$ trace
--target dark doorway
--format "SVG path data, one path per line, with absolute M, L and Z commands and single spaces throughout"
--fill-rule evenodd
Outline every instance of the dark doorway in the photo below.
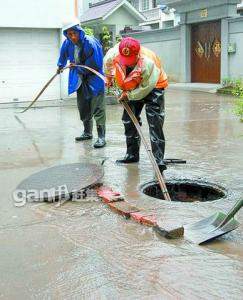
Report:
M 212 22 L 196 24 L 192 26 L 191 37 L 191 82 L 214 83 L 220 83 L 221 59 L 221 25 L 220 21 L 215 21 L 217 22 Z

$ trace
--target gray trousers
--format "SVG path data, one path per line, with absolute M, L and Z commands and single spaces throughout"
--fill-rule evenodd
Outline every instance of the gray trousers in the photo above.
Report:
M 77 90 L 77 104 L 80 116 L 81 121 L 85 124 L 86 123 L 91 123 L 93 118 L 95 119 L 97 127 L 98 126 L 105 126 L 106 120 L 106 114 L 105 99 L 104 94 L 99 95 L 94 97 L 91 99 L 85 99 L 85 98 L 82 93 L 82 89 L 81 88 Z

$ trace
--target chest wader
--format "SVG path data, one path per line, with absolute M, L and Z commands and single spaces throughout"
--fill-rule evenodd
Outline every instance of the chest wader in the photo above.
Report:
M 142 100 L 132 101 L 127 102 L 141 125 L 142 124 L 140 115 L 144 106 L 145 106 L 147 120 L 149 127 L 150 138 L 152 151 L 161 172 L 163 172 L 166 168 L 164 161 L 165 143 L 165 139 L 163 131 L 163 127 L 165 114 L 164 109 L 164 89 L 155 89 Z M 140 137 L 135 126 L 125 110 L 124 110 L 122 119 L 125 129 L 126 142 L 127 148 L 127 152 L 123 160 L 117 160 L 117 163 L 133 163 L 139 161 Z
M 105 126 L 106 120 L 105 103 L 105 99 L 104 94 L 92 97 L 91 99 L 85 99 L 82 92 L 81 86 L 77 91 L 77 102 L 80 118 L 83 123 L 84 127 L 84 132 L 74 140 L 78 141 L 82 141 L 92 139 L 93 135 L 92 136 L 93 124 L 93 118 L 95 119 L 96 123 L 98 138 L 94 145 L 95 148 L 100 148 L 104 147 L 106 143 L 105 138 Z
M 93 116 L 96 122 L 98 138 L 94 144 L 94 148 L 101 148 L 106 145 L 105 136 L 105 127 L 106 119 L 105 102 L 104 93 L 97 96 L 94 96 L 90 99 L 86 99 L 83 92 L 82 81 L 83 79 L 81 75 L 80 82 L 80 86 L 77 91 L 77 103 L 81 121 L 83 122 L 84 130 L 81 136 L 75 138 L 76 142 L 82 141 L 89 140 L 93 138 L 92 132 L 93 130 Z M 83 45 L 75 45 L 74 58 L 75 56 L 75 63 L 77 64 L 81 63 L 79 55 Z

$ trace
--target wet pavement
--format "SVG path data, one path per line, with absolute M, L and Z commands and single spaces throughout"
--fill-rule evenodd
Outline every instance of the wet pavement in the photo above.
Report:
M 151 228 L 140 225 L 115 214 L 95 197 L 81 202 L 69 202 L 59 207 L 46 203 L 31 203 L 19 208 L 14 205 L 11 195 L 16 186 L 24 179 L 35 172 L 54 165 L 81 162 L 100 162 L 106 157 L 104 183 L 125 195 L 130 203 L 158 215 L 160 224 L 179 225 L 196 221 L 217 211 L 229 209 L 236 200 L 243 196 L 243 125 L 232 114 L 232 98 L 206 93 L 175 90 L 168 90 L 166 97 L 166 113 L 165 132 L 167 141 L 166 150 L 166 157 L 187 159 L 187 165 L 170 166 L 165 173 L 166 179 L 185 178 L 219 184 L 227 190 L 227 195 L 224 199 L 205 203 L 170 203 L 143 195 L 140 190 L 141 185 L 153 179 L 153 172 L 143 146 L 139 165 L 117 166 L 114 161 L 125 154 L 125 140 L 121 120 L 122 109 L 117 105 L 108 106 L 107 148 L 93 150 L 92 142 L 74 143 L 74 137 L 80 133 L 81 128 L 76 107 L 67 105 L 59 107 L 41 107 L 16 116 L 17 108 L 0 109 L 0 131 L 1 135 L 0 152 L 0 185 L 1 189 L 0 234 L 1 245 L 0 250 L 0 299 L 189 299 L 242 299 L 243 289 L 243 225 L 236 230 L 213 243 L 203 246 L 198 246 L 182 239 L 170 241 L 158 236 Z M 243 224 L 243 211 L 237 214 L 237 220 Z M 146 120 L 143 115 L 144 124 L 143 129 L 147 135 Z

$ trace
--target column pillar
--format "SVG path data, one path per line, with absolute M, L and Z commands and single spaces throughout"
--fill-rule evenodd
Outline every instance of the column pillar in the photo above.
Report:
M 221 22 L 221 84 L 223 80 L 223 79 L 229 77 L 229 57 L 228 53 L 229 35 L 229 26 L 228 19 L 222 19 Z
M 180 48 L 181 54 L 181 82 L 191 82 L 191 26 L 187 24 L 181 24 L 180 29 L 181 33 L 180 36 L 181 50 Z

